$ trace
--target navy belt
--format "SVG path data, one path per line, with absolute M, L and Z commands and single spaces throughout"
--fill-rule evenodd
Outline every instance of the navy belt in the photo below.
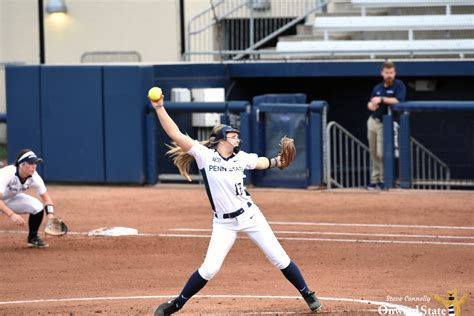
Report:
M 245 212 L 243 208 L 241 208 L 231 213 L 228 213 L 222 214 L 222 218 L 225 219 L 234 218 L 244 213 Z M 248 207 L 249 207 L 253 204 L 249 202 L 247 203 Z M 216 213 L 215 212 L 215 217 L 218 218 L 219 218 Z
M 225 219 L 234 218 L 244 213 L 244 209 L 242 208 L 241 208 L 236 211 L 235 212 L 222 214 L 222 218 Z M 216 213 L 215 215 L 217 217 L 218 217 Z

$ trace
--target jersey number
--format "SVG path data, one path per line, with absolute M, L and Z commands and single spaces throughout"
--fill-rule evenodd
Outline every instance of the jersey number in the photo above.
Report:
M 244 193 L 243 187 L 242 183 L 236 183 L 235 186 L 235 192 L 236 196 L 242 196 Z

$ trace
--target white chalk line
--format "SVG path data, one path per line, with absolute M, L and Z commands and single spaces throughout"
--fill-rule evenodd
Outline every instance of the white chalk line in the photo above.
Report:
M 444 239 L 474 239 L 474 236 L 461 236 L 439 235 L 427 235 L 405 234 L 390 234 L 368 233 L 339 232 L 320 232 L 298 231 L 279 231 L 275 230 L 274 233 L 277 234 L 316 235 L 325 235 L 348 236 L 355 236 L 378 237 L 384 237 L 407 238 L 421 238 Z M 168 229 L 171 231 L 178 231 L 201 232 L 209 232 L 213 229 L 201 228 L 176 228 L 174 229 Z
M 442 245 L 465 246 L 474 246 L 474 243 L 464 242 L 448 242 L 426 241 L 412 241 L 390 240 L 372 240 L 356 239 L 322 238 L 316 238 L 294 237 L 283 237 L 277 236 L 277 240 L 302 241 L 316 241 L 335 242 L 358 243 L 364 243 L 387 244 L 399 244 L 422 245 Z M 171 237 L 194 238 L 210 238 L 211 235 L 185 234 L 158 234 L 158 236 L 163 237 Z M 250 239 L 247 237 L 240 237 L 239 235 L 238 239 Z
M 275 225 L 286 225 L 309 226 L 318 226 L 351 227 L 374 227 L 397 228 L 408 228 L 431 229 L 449 229 L 456 230 L 454 229 L 467 230 L 474 230 L 474 226 L 448 226 L 426 225 L 422 225 L 388 224 L 368 224 L 346 223 L 335 223 L 313 222 L 301 222 L 279 221 L 269 221 L 270 224 Z
M 349 243 L 361 243 L 368 244 L 372 243 L 377 244 L 394 244 L 417 245 L 436 245 L 467 246 L 474 246 L 474 243 L 466 242 L 452 242 L 430 241 L 420 241 L 398 240 L 387 240 L 365 239 L 328 238 L 287 237 L 276 236 L 278 240 L 298 241 L 313 241 Z M 209 239 L 212 235 L 192 234 L 178 234 L 156 233 L 139 233 L 136 235 L 130 235 L 127 237 L 159 237 L 182 238 L 205 238 Z M 89 233 L 81 232 L 68 232 L 68 234 L 73 235 L 87 236 Z M 0 233 L 18 233 L 25 234 L 28 232 L 20 231 L 0 231 Z M 239 236 L 238 239 L 250 239 L 247 237 L 243 236 Z M 109 237 L 97 236 L 104 238 L 111 238 Z
M 4 301 L 0 301 L 0 305 L 30 304 L 43 303 L 57 303 L 66 302 L 89 301 L 127 300 L 150 299 L 166 299 L 176 297 L 176 295 L 154 295 L 152 296 L 137 296 L 107 297 L 72 298 L 41 299 L 33 300 Z M 408 316 L 421 316 L 421 314 L 415 309 L 402 305 L 385 302 L 375 301 L 362 299 L 340 298 L 320 297 L 319 299 L 323 301 L 340 301 L 375 305 L 380 306 L 385 306 L 389 308 L 403 312 Z M 235 298 L 242 299 L 277 299 L 281 300 L 292 299 L 303 299 L 299 296 L 281 296 L 259 295 L 195 295 L 196 298 L 221 298 L 228 299 L 226 298 L 235 299 Z

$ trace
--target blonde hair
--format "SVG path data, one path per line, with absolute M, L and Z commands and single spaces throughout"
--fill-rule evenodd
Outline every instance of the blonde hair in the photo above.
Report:
M 172 160 L 174 164 L 178 169 L 181 175 L 191 182 L 192 181 L 189 175 L 189 171 L 190 165 L 194 158 L 193 156 L 186 152 L 179 146 L 173 141 L 172 145 L 167 145 L 169 149 L 166 153 Z M 217 124 L 212 130 L 209 139 L 204 141 L 199 141 L 199 143 L 208 148 L 215 148 L 220 141 L 216 140 L 222 128 L 227 125 L 221 124 Z

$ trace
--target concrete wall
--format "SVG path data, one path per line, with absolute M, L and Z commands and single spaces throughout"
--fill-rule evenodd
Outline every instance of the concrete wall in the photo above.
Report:
M 1 62 L 18 62 L 33 63 L 38 62 L 38 18 L 37 1 L 33 0 L 2 0 L 0 3 L 0 30 L 2 33 L 0 47 L 0 51 Z
M 87 51 L 138 51 L 142 57 L 143 61 L 152 62 L 175 61 L 179 60 L 179 2 L 175 0 L 103 0 L 99 1 L 91 0 L 66 0 L 68 15 L 45 15 L 45 34 L 46 62 L 50 64 L 73 63 L 79 63 L 81 55 Z M 38 33 L 38 19 L 37 0 L 1 0 L 3 16 L 0 23 L 4 31 L 1 45 L 3 62 L 16 62 L 37 63 L 39 54 Z
M 139 51 L 143 61 L 152 63 L 163 62 L 175 62 L 180 60 L 180 43 L 179 0 L 65 0 L 68 10 L 68 14 L 63 16 L 45 14 L 45 34 L 46 64 L 79 63 L 81 55 L 87 51 Z M 38 18 L 37 0 L 0 0 L 0 62 L 19 62 L 33 64 L 39 62 Z M 185 0 L 185 17 L 187 21 L 210 5 L 208 0 Z M 44 0 L 45 7 L 49 0 Z

